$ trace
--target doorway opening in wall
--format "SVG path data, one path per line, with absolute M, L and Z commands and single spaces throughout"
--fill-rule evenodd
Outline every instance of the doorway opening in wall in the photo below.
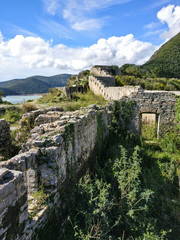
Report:
M 157 139 L 159 136 L 159 116 L 157 114 L 151 113 L 142 113 L 141 124 L 141 135 L 144 140 L 151 141 Z

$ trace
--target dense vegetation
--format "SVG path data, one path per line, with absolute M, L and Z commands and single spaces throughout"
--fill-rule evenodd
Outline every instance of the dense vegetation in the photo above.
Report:
M 21 95 L 25 94 L 44 93 L 48 92 L 49 88 L 56 87 L 61 87 L 66 85 L 67 81 L 70 76 L 69 74 L 59 74 L 61 75 L 56 75 L 51 77 L 35 76 L 24 79 L 16 79 L 8 81 L 2 82 L 0 82 L 0 90 L 4 92 L 5 95 L 17 95 L 21 94 Z
M 180 79 L 176 79 L 170 78 L 171 79 L 166 78 L 148 77 L 142 76 L 144 77 L 139 77 L 131 75 L 122 75 L 120 76 L 116 76 L 116 86 L 132 85 L 135 86 L 140 85 L 143 89 L 150 90 L 157 90 L 176 91 L 180 91 Z
M 179 129 L 180 121 L 180 99 L 176 107 L 176 125 L 173 132 L 167 134 L 162 138 L 160 142 L 145 143 L 142 138 L 139 142 L 131 135 L 127 133 L 126 129 L 122 132 L 118 119 L 118 113 L 122 107 L 127 110 L 124 116 L 129 119 L 131 112 L 131 105 L 114 105 L 114 113 L 113 126 L 111 130 L 111 136 L 108 149 L 104 157 L 99 159 L 93 171 L 88 173 L 78 182 L 76 195 L 74 195 L 76 208 L 73 213 L 69 218 L 69 225 L 64 240 L 79 239 L 87 240 L 94 239 L 108 240 L 133 239 L 142 240 L 179 239 L 180 233 L 180 212 L 179 191 L 177 171 L 180 161 L 180 133 Z
M 180 58 L 180 33 L 166 43 L 156 52 L 153 55 L 148 62 L 141 66 L 137 66 L 133 64 L 125 64 L 120 67 L 121 72 L 121 76 L 116 76 L 116 86 L 133 85 L 139 85 L 143 88 L 149 90 L 157 90 L 180 91 L 180 64 L 179 66 Z
M 90 71 L 88 70 L 84 70 L 80 72 L 79 73 L 77 76 L 75 75 L 70 76 L 67 83 L 67 86 L 80 85 L 87 85 L 88 83 L 88 78 L 90 74 Z
M 176 78 L 180 78 L 180 64 L 179 66 L 180 60 L 180 33 L 179 33 L 171 39 L 162 46 L 160 48 L 157 52 L 155 52 L 148 62 L 147 62 L 142 66 L 142 70 L 143 69 L 150 72 L 150 73 L 154 74 L 159 77 Z

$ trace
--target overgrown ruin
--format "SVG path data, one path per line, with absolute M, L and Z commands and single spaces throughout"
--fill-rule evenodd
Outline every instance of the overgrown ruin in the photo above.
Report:
M 89 85 L 91 90 L 96 94 L 100 94 L 106 99 L 111 101 L 107 106 L 99 107 L 93 105 L 74 112 L 63 112 L 61 108 L 52 108 L 41 110 L 37 110 L 24 115 L 22 121 L 25 120 L 34 127 L 31 131 L 31 136 L 23 146 L 21 152 L 9 160 L 0 162 L 0 220 L 1 224 L 0 231 L 0 239 L 15 240 L 21 240 L 36 239 L 36 237 L 43 239 L 53 219 L 58 222 L 58 229 L 56 229 L 59 237 L 63 234 L 67 218 L 66 211 L 66 204 L 62 200 L 62 196 L 64 192 L 71 190 L 78 178 L 91 167 L 98 157 L 100 157 L 108 141 L 109 133 L 109 126 L 111 126 L 113 113 L 112 108 L 114 100 L 133 103 L 133 111 L 128 128 L 131 132 L 137 136 L 141 135 L 142 114 L 154 114 L 158 125 L 158 136 L 174 124 L 175 116 L 175 108 L 176 98 L 175 93 L 162 91 L 145 91 L 139 87 L 115 87 L 115 78 L 111 76 L 111 69 L 107 67 L 96 66 L 90 70 L 92 74 L 89 78 Z M 39 206 L 34 194 L 38 192 L 42 188 L 48 200 L 46 205 Z M 8 125 L 4 136 L 4 130 L 0 132 L 1 145 L 5 146 L 7 139 L 10 139 Z M 7 124 L 4 120 L 0 120 L 0 129 L 4 129 Z M 119 117 L 122 118 L 121 127 L 123 128 L 127 123 L 123 121 L 123 112 L 121 112 Z

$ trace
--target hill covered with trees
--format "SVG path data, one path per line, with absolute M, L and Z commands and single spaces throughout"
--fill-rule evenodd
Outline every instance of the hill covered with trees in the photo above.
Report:
M 143 70 L 144 70 L 156 75 L 158 77 L 178 78 L 180 78 L 180 33 L 179 33 L 159 48 L 159 50 L 155 52 L 152 56 L 149 61 L 148 61 L 143 65 L 141 66 Z
M 52 76 L 50 77 L 38 76 L 34 76 L 23 79 L 15 79 L 3 82 L 0 82 L 0 91 L 4 92 L 5 95 L 22 95 L 27 94 L 44 93 L 48 92 L 49 88 L 66 86 L 68 78 L 72 75 L 68 74 L 61 74 L 59 75 Z
M 159 90 L 176 91 L 180 91 L 180 37 L 180 33 L 179 33 L 159 48 L 159 50 L 155 52 L 152 56 L 149 61 L 147 61 L 144 65 L 138 66 L 134 64 L 125 64 L 120 67 L 121 72 L 121 76 L 116 76 L 116 86 L 133 85 L 139 85 L 143 88 L 149 90 Z

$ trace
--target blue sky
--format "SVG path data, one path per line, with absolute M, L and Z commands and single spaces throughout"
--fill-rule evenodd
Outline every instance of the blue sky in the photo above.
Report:
M 53 75 L 61 73 L 76 73 L 93 65 L 98 64 L 105 64 L 107 65 L 116 64 L 120 66 L 125 63 L 143 64 L 159 46 L 172 37 L 180 31 L 180 1 L 175 0 L 90 0 L 2 0 L 0 3 L 0 81 L 16 78 L 26 77 L 39 74 L 44 75 Z

